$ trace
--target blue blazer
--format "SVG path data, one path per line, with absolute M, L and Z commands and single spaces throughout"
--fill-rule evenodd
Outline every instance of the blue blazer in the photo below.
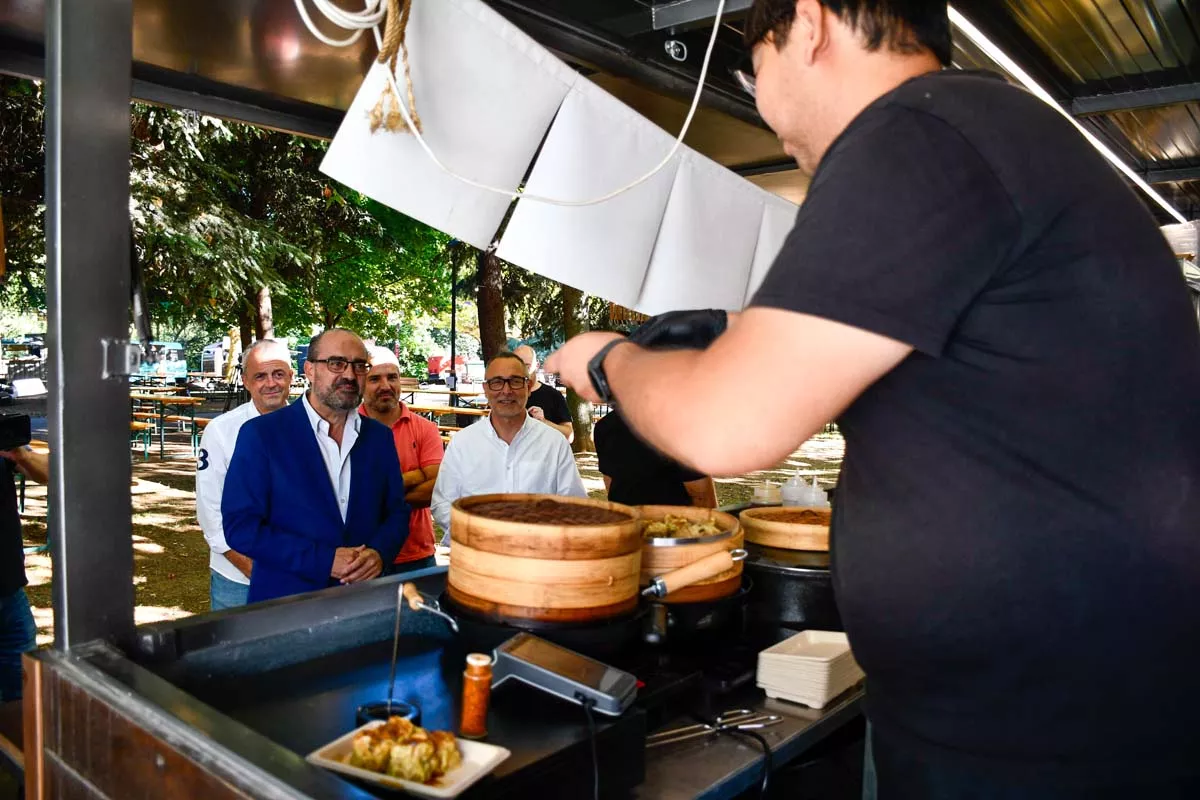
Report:
M 297 401 L 285 408 L 247 421 L 240 430 L 223 488 L 222 513 L 224 530 L 228 546 L 254 560 L 248 600 L 255 602 L 339 585 L 330 575 L 336 548 L 364 545 L 378 551 L 387 570 L 407 538 L 409 513 L 399 461 L 391 431 L 376 421 L 361 416 L 360 433 L 350 453 L 351 487 L 346 518 L 343 522 L 333 487 L 302 401 Z

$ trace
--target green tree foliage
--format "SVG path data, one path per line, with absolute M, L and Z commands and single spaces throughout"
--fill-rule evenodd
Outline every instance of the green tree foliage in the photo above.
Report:
M 3 216 L 6 270 L 0 292 L 0 301 L 8 308 L 23 311 L 39 311 L 45 308 L 44 171 L 43 103 L 40 85 L 0 75 L 0 212 Z
M 312 327 L 344 326 L 384 341 L 398 335 L 388 316 L 410 319 L 446 311 L 450 305 L 450 238 L 330 180 L 318 170 L 328 144 L 207 117 L 191 112 L 134 104 L 131 115 L 131 216 L 136 251 L 144 273 L 150 307 L 159 333 L 213 339 L 246 321 L 261 287 L 271 289 L 276 335 L 306 337 Z M 0 299 L 6 307 L 44 310 L 44 197 L 43 97 L 40 85 L 0 76 L 0 192 L 9 264 Z

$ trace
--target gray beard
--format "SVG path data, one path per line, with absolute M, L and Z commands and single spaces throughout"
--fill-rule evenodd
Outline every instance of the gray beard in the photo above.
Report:
M 318 399 L 328 407 L 341 411 L 351 411 L 357 408 L 361 402 L 361 394 L 356 394 L 353 400 L 348 400 L 343 397 L 338 390 L 338 384 L 334 383 L 326 393 L 318 393 Z

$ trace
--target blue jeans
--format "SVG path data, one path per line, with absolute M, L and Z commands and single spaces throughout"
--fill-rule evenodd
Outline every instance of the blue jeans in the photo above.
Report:
M 21 589 L 16 592 L 0 599 L 0 701 L 6 702 L 20 699 L 22 695 L 22 673 L 21 654 L 35 649 L 37 629 L 25 591 Z
M 210 610 L 217 611 L 247 605 L 249 585 L 236 582 L 229 579 L 214 571 L 210 571 Z

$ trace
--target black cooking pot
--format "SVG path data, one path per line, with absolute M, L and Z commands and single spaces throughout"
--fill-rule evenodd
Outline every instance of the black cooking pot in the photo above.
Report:
M 684 650 L 709 646 L 715 641 L 728 641 L 740 635 L 744 629 L 746 603 L 753 583 L 744 577 L 742 585 L 738 591 L 725 597 L 699 602 L 679 603 L 649 602 L 646 619 L 645 640 L 647 644 L 674 650 Z
M 746 617 L 748 629 L 768 640 L 779 631 L 797 631 L 807 629 L 842 631 L 843 627 L 834 599 L 829 553 L 780 549 L 748 543 L 744 546 L 749 554 L 744 563 L 744 572 L 753 579 L 753 587 L 747 600 Z

